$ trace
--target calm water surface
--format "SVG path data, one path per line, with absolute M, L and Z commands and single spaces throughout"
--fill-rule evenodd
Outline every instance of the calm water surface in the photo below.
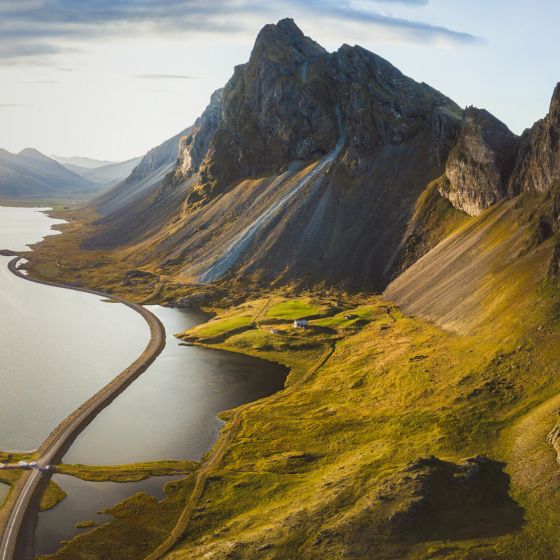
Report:
M 149 338 L 149 329 L 142 318 L 126 306 L 104 303 L 96 296 L 32 283 L 11 274 L 7 268 L 10 257 L 0 257 L 0 388 L 0 450 L 24 450 L 36 448 L 61 420 L 131 363 L 142 351 Z M 61 221 L 52 219 L 36 209 L 0 207 L 0 249 L 24 250 L 27 244 L 37 242 L 50 233 L 51 226 Z
M 142 318 L 125 306 L 104 303 L 92 295 L 30 283 L 14 276 L 5 268 L 10 258 L 0 258 L 0 449 L 29 449 L 37 447 L 57 423 L 128 365 L 140 354 L 148 340 L 149 330 Z M 163 321 L 168 335 L 166 348 L 150 368 L 93 421 L 79 437 L 64 458 L 65 463 L 112 464 L 161 459 L 198 459 L 212 446 L 223 424 L 215 416 L 219 412 L 269 395 L 283 388 L 287 369 L 280 366 L 240 355 L 180 345 L 174 334 L 205 321 L 205 316 L 198 312 L 152 306 L 151 310 Z M 55 551 L 61 541 L 82 531 L 75 528 L 75 522 L 102 519 L 96 513 L 139 491 L 145 491 L 162 498 L 162 484 L 171 477 L 156 477 L 137 483 L 92 483 L 56 474 L 54 480 L 64 488 L 69 496 L 54 509 L 40 514 L 35 539 L 36 553 L 43 554 Z M 36 209 L 0 207 L 0 249 L 20 250 L 49 234 L 51 225 L 59 223 Z M 6 489 L 0 484 L 0 501 Z
M 205 316 L 198 312 L 154 306 L 148 306 L 166 326 L 167 346 L 152 366 L 92 422 L 81 434 L 63 459 L 64 463 L 101 464 L 116 464 L 163 459 L 199 459 L 214 443 L 223 424 L 215 415 L 219 412 L 264 397 L 283 388 L 287 370 L 281 366 L 241 355 L 191 346 L 181 346 L 173 334 L 187 329 L 206 320 Z
M 163 489 L 163 484 L 181 477 L 172 476 L 153 477 L 144 481 L 123 483 L 107 482 L 94 482 L 84 481 L 70 476 L 57 474 L 52 478 L 68 494 L 67 498 L 53 509 L 41 513 L 39 519 L 35 533 L 35 555 L 54 553 L 60 546 L 60 541 L 69 539 L 81 533 L 91 530 L 91 528 L 79 529 L 75 527 L 77 521 L 94 521 L 100 524 L 105 523 L 114 519 L 109 515 L 101 512 L 111 507 L 120 501 L 139 492 L 143 492 L 153 495 L 159 500 L 165 497 Z

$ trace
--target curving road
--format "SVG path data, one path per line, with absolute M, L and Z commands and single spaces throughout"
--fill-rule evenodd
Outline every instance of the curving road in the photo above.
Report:
M 21 273 L 16 266 L 21 257 L 15 257 L 8 265 L 9 271 L 26 280 L 51 286 L 85 292 L 124 304 L 140 314 L 147 322 L 151 331 L 150 341 L 140 356 L 114 379 L 60 423 L 53 431 L 37 451 L 37 461 L 39 466 L 46 466 L 56 461 L 90 421 L 134 380 L 149 367 L 165 346 L 165 328 L 158 318 L 143 306 L 118 297 L 93 290 L 64 285 L 33 279 Z M 38 494 L 44 474 L 37 470 L 31 470 L 24 473 L 13 489 L 2 513 L 7 518 L 0 543 L 0 560 L 15 560 L 16 547 L 20 530 L 29 507 Z

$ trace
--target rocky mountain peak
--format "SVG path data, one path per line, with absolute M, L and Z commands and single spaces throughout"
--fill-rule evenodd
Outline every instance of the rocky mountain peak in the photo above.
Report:
M 478 215 L 507 195 L 507 183 L 513 167 L 517 144 L 517 137 L 500 121 L 484 109 L 469 107 L 465 112 L 459 135 L 446 163 L 446 175 L 449 181 L 439 192 L 455 206 L 470 215 Z
M 304 60 L 312 57 L 326 54 L 326 51 L 317 43 L 303 34 L 292 18 L 286 18 L 281 20 L 276 24 L 269 24 L 264 26 L 257 36 L 249 61 L 250 65 L 266 60 L 278 64 L 285 64 L 290 65 L 294 63 L 300 63 Z
M 531 129 L 525 131 L 521 138 L 516 165 L 509 184 L 510 194 L 515 195 L 521 192 L 538 192 L 542 193 L 549 192 L 554 184 L 560 179 L 560 82 L 555 88 L 550 104 L 549 112 L 546 117 L 536 122 Z
M 399 146 L 425 135 L 425 141 L 433 147 L 429 155 L 439 167 L 445 160 L 462 114 L 461 109 L 448 98 L 425 84 L 420 84 L 405 76 L 389 62 L 359 46 L 344 45 L 334 53 L 330 53 L 304 34 L 290 18 L 266 26 L 259 33 L 248 63 L 236 67 L 219 100 L 214 98 L 190 135 L 182 141 L 179 164 L 175 176 L 176 181 L 198 174 L 197 186 L 190 194 L 187 204 L 198 202 L 231 187 L 238 179 L 277 173 L 295 161 L 309 161 L 324 156 L 334 148 L 344 134 L 345 142 L 339 156 L 342 168 L 350 178 L 361 177 L 370 170 L 373 154 L 384 146 Z

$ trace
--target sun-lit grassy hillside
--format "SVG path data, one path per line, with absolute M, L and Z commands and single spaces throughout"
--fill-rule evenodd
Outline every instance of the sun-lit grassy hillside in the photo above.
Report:
M 504 203 L 477 218 L 468 220 L 393 283 L 384 297 L 340 292 L 297 294 L 252 288 L 244 300 L 236 285 L 229 293 L 224 286 L 208 288 L 187 286 L 174 278 L 133 275 L 130 283 L 121 281 L 126 272 L 115 264 L 113 289 L 159 300 L 193 292 L 218 314 L 207 323 L 181 335 L 187 341 L 281 362 L 291 368 L 286 391 L 222 415 L 228 422 L 222 441 L 203 460 L 195 475 L 204 479 L 201 496 L 192 495 L 193 477 L 168 489 L 169 500 L 143 507 L 137 497 L 118 509 L 118 522 L 69 542 L 53 558 L 60 560 L 94 560 L 113 542 L 121 542 L 120 558 L 133 560 L 162 542 L 169 530 L 174 538 L 169 558 L 331 559 L 344 557 L 386 559 L 539 559 L 560 557 L 557 508 L 560 481 L 554 448 L 546 441 L 560 405 L 559 289 L 547 277 L 554 240 L 536 240 L 529 221 L 514 203 Z M 103 264 L 96 269 L 93 255 L 82 272 L 84 284 L 102 283 Z M 134 547 L 133 535 L 142 534 L 144 523 L 154 523 L 157 531 Z M 47 259 L 40 254 L 31 270 L 47 274 Z M 71 262 L 67 260 L 53 272 L 54 278 L 70 274 Z M 182 509 L 191 507 L 186 524 L 176 524 Z M 306 329 L 293 328 L 293 320 L 308 318 Z M 55 250 L 55 243 L 46 244 L 47 253 Z

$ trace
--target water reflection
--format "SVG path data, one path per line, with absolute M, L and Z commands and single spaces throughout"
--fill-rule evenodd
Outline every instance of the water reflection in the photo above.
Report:
M 164 499 L 163 485 L 168 482 L 182 477 L 180 476 L 170 476 L 154 477 L 138 482 L 117 483 L 113 482 L 93 482 L 85 481 L 66 475 L 57 474 L 52 478 L 67 494 L 66 498 L 53 509 L 43 512 L 39 516 L 37 527 L 35 533 L 35 554 L 40 555 L 53 553 L 58 549 L 62 540 L 67 540 L 92 528 L 84 528 L 80 529 L 75 526 L 78 521 L 94 521 L 100 524 L 108 522 L 114 519 L 109 515 L 101 512 L 113 506 L 117 503 L 138 492 L 143 492 L 153 495 L 159 500 Z
M 149 330 L 143 319 L 126 306 L 103 303 L 97 297 L 79 292 L 49 287 L 26 281 L 11 274 L 6 267 L 11 257 L 0 257 L 0 388 L 0 449 L 9 450 L 13 449 L 26 450 L 36 448 L 60 421 L 126 367 L 141 353 L 149 338 Z M 23 250 L 26 244 L 36 242 L 49 233 L 50 227 L 59 222 L 34 209 L 0 207 L 0 249 Z
M 283 388 L 287 369 L 278 365 L 241 355 L 195 347 L 180 346 L 173 334 L 191 327 L 206 319 L 198 312 L 154 306 L 149 307 L 165 325 L 168 337 L 166 347 L 153 365 L 90 424 L 78 438 L 62 461 L 66 463 L 101 464 L 114 464 L 163 459 L 198 459 L 209 449 L 217 437 L 222 424 L 215 416 L 219 412 L 264 397 Z

